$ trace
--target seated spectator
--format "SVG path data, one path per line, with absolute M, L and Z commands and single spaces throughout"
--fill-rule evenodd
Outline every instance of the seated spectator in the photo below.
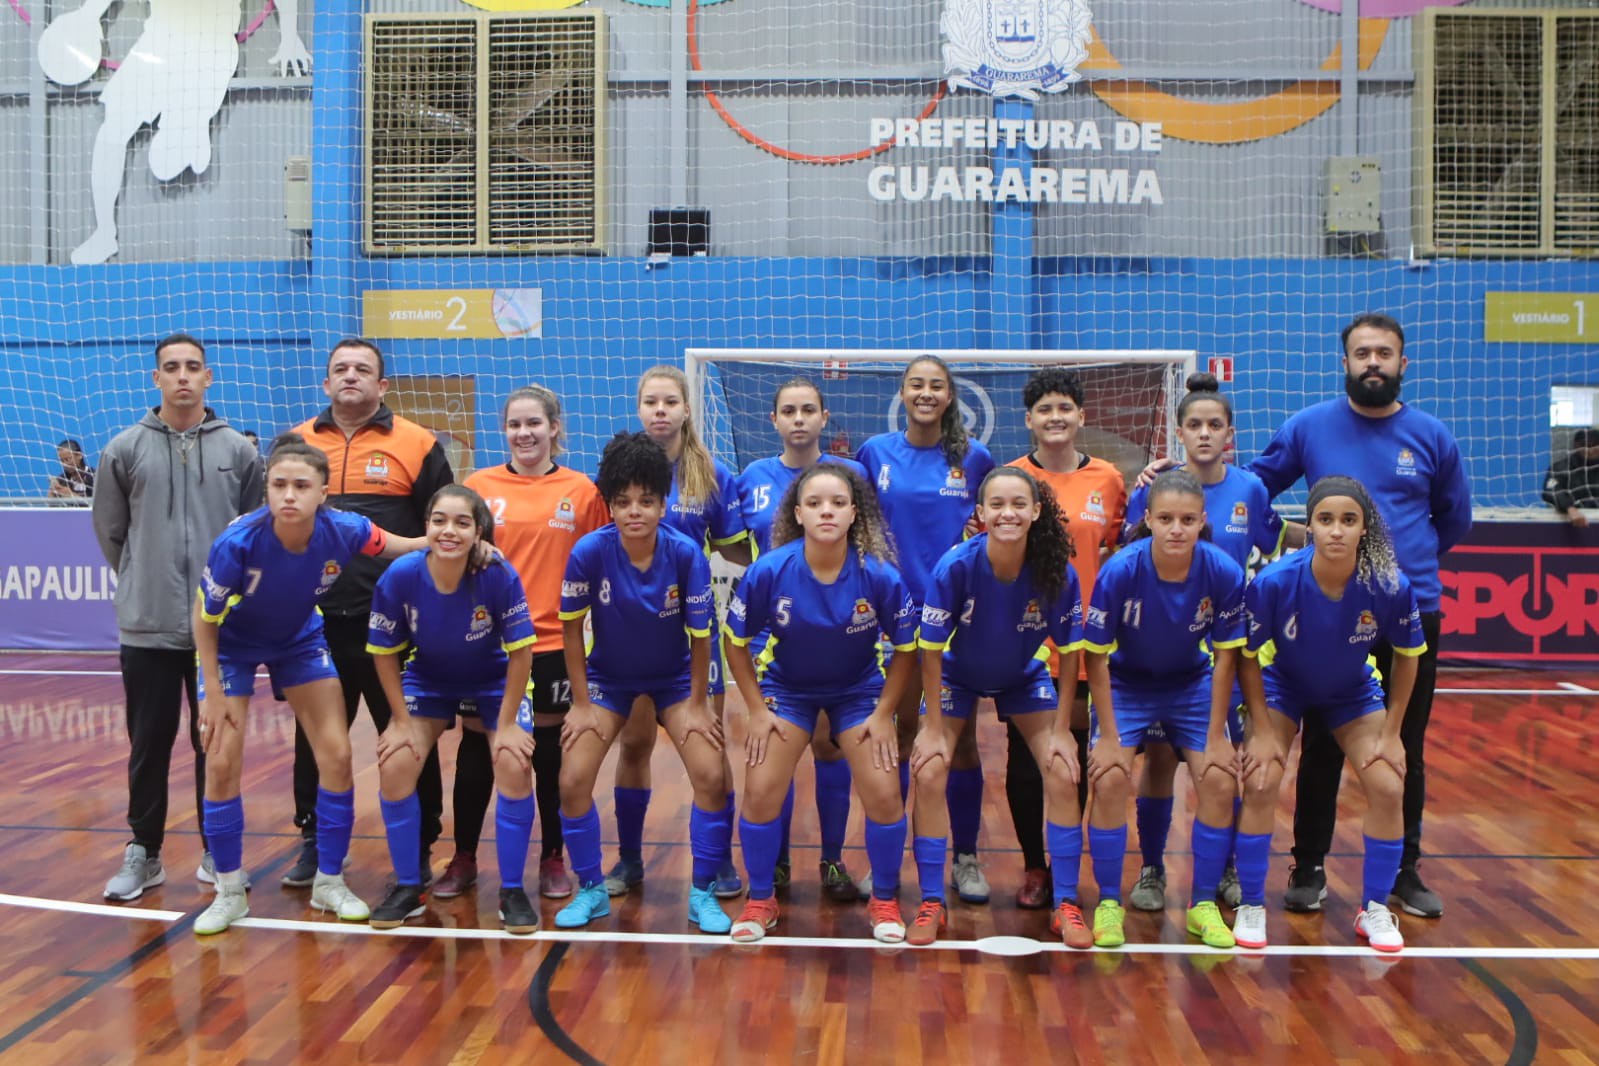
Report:
M 92 496 L 94 480 L 94 470 L 89 467 L 80 441 L 68 438 L 58 442 L 57 455 L 62 467 L 61 472 L 51 478 L 48 496 L 52 498 L 69 499 L 87 499 Z
M 1599 428 L 1581 428 L 1572 435 L 1570 454 L 1566 458 L 1554 460 L 1545 478 L 1542 498 L 1576 527 L 1586 527 L 1589 522 L 1582 508 L 1599 508 Z

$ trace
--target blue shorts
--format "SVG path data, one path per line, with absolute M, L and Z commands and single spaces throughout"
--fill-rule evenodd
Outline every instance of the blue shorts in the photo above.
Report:
M 486 731 L 492 732 L 497 729 L 499 714 L 504 695 L 503 690 L 498 691 L 488 690 L 467 698 L 448 698 L 405 693 L 407 712 L 417 717 L 444 721 L 448 723 L 447 729 L 454 726 L 456 716 L 477 718 Z
M 815 696 L 786 689 L 781 686 L 768 683 L 761 686 L 767 707 L 779 718 L 804 730 L 807 736 L 814 733 L 821 711 L 827 711 L 832 739 L 836 742 L 840 735 L 864 723 L 876 709 L 881 689 L 828 696 Z
M 1017 715 L 1057 710 L 1060 695 L 1044 661 L 1032 658 L 1024 669 L 1021 676 L 1014 684 L 1000 690 L 978 690 L 950 682 L 943 684 L 941 692 L 942 714 L 963 720 L 970 718 L 978 700 L 984 697 L 994 698 L 998 716 L 1002 721 Z M 922 710 L 925 714 L 925 699 Z
M 1359 718 L 1385 710 L 1385 699 L 1379 683 L 1371 677 L 1359 688 L 1330 699 L 1306 700 L 1268 676 L 1264 680 L 1266 705 L 1292 720 L 1298 727 L 1310 713 L 1316 715 L 1330 732 Z
M 231 697 L 250 697 L 254 694 L 256 668 L 265 664 L 274 690 L 281 691 L 309 683 L 338 677 L 323 635 L 319 631 L 315 636 L 287 649 L 280 655 L 270 660 L 259 660 L 252 656 L 237 658 L 218 653 L 223 695 Z M 205 699 L 204 671 L 200 669 L 197 697 Z
M 1236 746 L 1244 743 L 1245 735 L 1242 694 L 1235 682 L 1230 699 L 1225 725 L 1229 741 Z M 1163 722 L 1156 722 L 1150 726 L 1145 735 L 1144 745 L 1169 743 Z
M 725 693 L 725 676 L 726 672 L 724 651 L 721 640 L 713 641 L 709 665 L 708 688 L 708 695 L 714 697 Z
M 1113 683 L 1112 694 L 1119 743 L 1124 747 L 1136 747 L 1147 742 L 1150 730 L 1157 724 L 1163 725 L 1161 740 L 1182 751 L 1197 753 L 1205 751 L 1210 719 L 1210 678 L 1206 676 L 1189 686 L 1164 692 L 1129 690 Z M 1099 721 L 1097 713 L 1092 713 L 1092 742 L 1097 743 L 1099 736 Z
M 648 697 L 654 702 L 656 718 L 660 720 L 662 712 L 688 699 L 693 688 L 687 678 L 663 682 L 639 684 L 613 684 L 605 679 L 592 675 L 588 679 L 589 696 L 592 702 L 626 719 L 630 716 L 632 706 L 638 697 Z

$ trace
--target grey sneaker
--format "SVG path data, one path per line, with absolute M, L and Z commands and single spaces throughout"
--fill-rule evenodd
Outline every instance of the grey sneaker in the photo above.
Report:
M 301 847 L 295 863 L 283 875 L 280 883 L 285 887 L 294 887 L 299 888 L 312 886 L 318 874 L 318 851 L 315 836 L 302 837 Z
M 211 935 L 225 931 L 236 921 L 249 915 L 248 900 L 243 888 L 223 886 L 218 891 L 212 902 L 197 918 L 194 924 L 194 930 L 197 935 Z
M 956 889 L 959 897 L 963 902 L 980 904 L 988 902 L 990 895 L 990 887 L 975 854 L 956 854 L 952 869 L 951 886 Z
M 159 856 L 148 856 L 144 846 L 130 843 L 125 848 L 122 866 L 108 882 L 103 893 L 105 899 L 118 902 L 132 901 L 140 898 L 145 890 L 163 884 L 166 878 L 163 865 Z
M 1426 918 L 1441 918 L 1443 911 L 1443 904 L 1440 896 L 1423 884 L 1416 867 L 1403 867 L 1397 877 L 1390 899 L 1397 899 L 1403 911 L 1414 916 Z
M 208 850 L 203 855 L 195 874 L 196 880 L 203 884 L 214 887 L 217 882 L 214 856 Z M 247 872 L 241 870 L 242 880 L 242 886 L 246 891 L 252 886 Z
M 342 920 L 356 922 L 368 921 L 370 914 L 369 906 L 350 890 L 341 874 L 328 875 L 318 872 L 313 883 L 310 904 L 313 909 L 332 913 Z
M 1229 861 L 1219 884 L 1216 895 L 1218 901 L 1231 908 L 1236 908 L 1240 905 L 1242 898 L 1241 888 L 1236 867 L 1233 862 Z
M 1302 913 L 1319 912 L 1328 894 L 1325 871 L 1320 865 L 1306 867 L 1296 866 L 1290 868 L 1288 886 L 1284 895 L 1284 908 L 1291 912 Z
M 1163 867 L 1147 865 L 1142 867 L 1136 883 L 1129 894 L 1128 901 L 1132 908 L 1147 912 L 1159 912 L 1165 909 L 1166 875 Z

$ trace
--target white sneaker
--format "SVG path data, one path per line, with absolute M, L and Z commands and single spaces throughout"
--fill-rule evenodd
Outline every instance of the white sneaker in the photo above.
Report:
M 1374 901 L 1368 901 L 1365 908 L 1358 913 L 1355 920 L 1355 932 L 1374 949 L 1383 952 L 1399 952 L 1404 946 L 1404 940 L 1398 928 L 1396 917 L 1385 904 Z
M 218 891 L 213 901 L 198 917 L 194 924 L 194 932 L 199 935 L 211 935 L 225 931 L 236 921 L 249 915 L 248 900 L 243 888 L 223 886 Z
M 1267 947 L 1266 912 L 1264 906 L 1243 904 L 1239 906 L 1236 911 L 1233 933 L 1238 946 L 1253 949 L 1259 949 Z
M 217 880 L 214 857 L 212 853 L 207 850 L 203 855 L 195 874 L 196 880 L 202 884 L 214 886 Z M 242 886 L 246 891 L 252 886 L 247 872 L 241 870 Z
M 956 889 L 959 897 L 963 902 L 980 904 L 988 902 L 990 895 L 990 887 L 975 854 L 957 854 L 952 867 L 951 886 Z
M 125 902 L 139 899 L 145 889 L 162 885 L 165 880 L 164 868 L 159 856 L 148 856 L 145 846 L 130 843 L 125 848 L 122 866 L 108 882 L 102 895 L 105 899 L 117 902 Z
M 334 913 L 340 920 L 356 922 L 366 921 L 370 915 L 369 906 L 350 890 L 341 874 L 328 875 L 318 872 L 313 883 L 310 904 L 313 909 Z

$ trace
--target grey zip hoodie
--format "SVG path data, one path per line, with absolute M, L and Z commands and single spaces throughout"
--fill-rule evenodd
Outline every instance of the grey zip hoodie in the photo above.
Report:
M 93 503 L 93 523 L 104 557 L 118 575 L 115 603 L 121 643 L 133 647 L 182 650 L 194 648 L 190 621 L 193 598 L 212 542 L 232 520 L 260 505 L 263 493 L 263 461 L 253 445 L 207 407 L 202 423 L 181 434 L 159 419 L 157 408 L 115 437 L 103 451 Z

